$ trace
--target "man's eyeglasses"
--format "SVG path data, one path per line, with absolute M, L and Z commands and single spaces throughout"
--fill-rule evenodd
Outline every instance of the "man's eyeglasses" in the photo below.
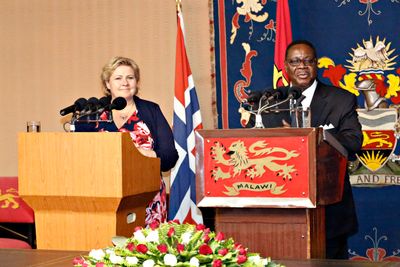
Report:
M 303 63 L 304 66 L 309 66 L 313 65 L 316 61 L 316 58 L 308 59 L 309 58 L 302 59 L 298 58 L 294 58 L 287 61 L 290 66 L 296 67 Z

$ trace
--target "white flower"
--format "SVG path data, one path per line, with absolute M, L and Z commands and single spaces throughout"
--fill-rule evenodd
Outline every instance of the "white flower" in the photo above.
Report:
M 204 263 L 199 263 L 203 256 L 197 254 L 198 247 L 204 242 L 201 237 L 203 233 L 197 231 L 195 225 L 181 225 L 174 222 L 160 224 L 159 229 L 152 229 L 148 228 L 136 230 L 131 238 L 125 238 L 118 236 L 113 238 L 114 247 L 91 250 L 88 256 L 83 257 L 87 264 L 93 267 L 100 262 L 108 266 L 145 267 L 154 267 L 159 266 L 176 267 L 185 265 L 187 267 L 200 267 Z M 163 250 L 158 246 L 165 237 L 159 236 L 170 231 L 172 226 L 175 230 L 174 237 L 178 243 L 184 245 L 185 250 L 184 255 L 194 255 L 181 261 L 179 251 L 169 244 L 163 244 Z M 257 267 L 265 267 L 271 265 L 271 258 L 264 258 L 256 253 L 249 253 L 248 261 L 242 265 Z M 209 236 L 216 245 L 224 247 L 224 243 L 216 238 L 216 234 L 212 232 L 213 234 Z M 228 254 L 222 258 L 231 258 L 237 249 L 228 247 Z M 147 255 L 141 253 L 142 249 L 137 250 L 138 245 L 143 246 L 147 246 L 148 251 Z M 222 255 L 213 255 L 206 256 L 211 262 L 216 259 L 220 259 Z M 160 248 L 163 252 L 166 245 L 168 253 L 160 253 Z M 74 267 L 82 267 L 77 262 Z M 274 266 L 281 266 L 277 265 L 272 264 Z M 233 240 L 228 242 L 234 242 Z
M 110 254 L 110 259 L 111 263 L 116 264 L 122 264 L 123 262 L 123 258 L 120 256 L 118 256 L 114 254 Z
M 134 232 L 134 237 L 139 243 L 143 243 L 147 240 L 146 239 L 142 231 L 140 230 L 136 230 L 138 231 Z
M 136 265 L 138 262 L 138 258 L 136 257 L 127 256 L 126 259 L 127 264 L 132 265 Z
M 255 263 L 259 263 L 261 261 L 261 257 L 258 255 L 254 255 L 256 256 L 251 256 L 247 259 L 250 261 L 254 262 Z
M 175 255 L 171 254 L 166 254 L 164 257 L 164 263 L 167 265 L 171 266 L 175 266 L 177 263 L 177 259 Z
M 109 255 L 109 258 L 111 255 L 115 255 L 115 253 L 113 249 L 114 248 L 107 248 L 105 251 L 105 253 Z
M 103 259 L 105 255 L 104 251 L 101 249 L 92 249 L 89 254 L 90 257 L 98 261 L 104 260 Z
M 271 261 L 271 259 L 269 258 L 264 258 L 260 261 L 262 262 L 262 266 L 264 266 L 268 265 Z
M 158 244 L 159 242 L 159 235 L 158 230 L 153 230 L 155 231 L 152 231 L 147 235 L 146 240 L 148 242 L 154 242 Z
M 145 261 L 144 261 L 142 265 L 144 267 L 153 267 L 155 264 L 154 260 L 150 259 L 149 259 Z
M 186 245 L 187 244 L 188 244 L 191 238 L 192 234 L 192 232 L 186 232 L 184 233 L 183 233 L 181 237 L 182 237 L 182 243 Z
M 189 264 L 191 265 L 189 266 L 198 267 L 199 267 L 200 263 L 199 265 L 199 261 L 196 257 L 192 257 L 190 260 Z

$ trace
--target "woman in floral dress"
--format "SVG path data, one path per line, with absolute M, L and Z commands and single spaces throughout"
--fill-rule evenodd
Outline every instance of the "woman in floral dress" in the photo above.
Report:
M 99 123 L 77 123 L 75 126 L 77 132 L 87 131 L 108 132 L 129 132 L 136 147 L 143 155 L 150 157 L 156 157 L 160 158 L 161 164 L 161 171 L 168 171 L 173 167 L 178 159 L 178 153 L 175 147 L 171 129 L 160 108 L 156 103 L 142 99 L 136 96 L 139 90 L 140 72 L 138 65 L 131 59 L 122 57 L 116 57 L 103 67 L 101 78 L 104 92 L 106 96 L 109 96 L 111 101 L 118 97 L 123 97 L 127 103 L 126 107 L 121 110 L 104 111 L 100 116 Z M 155 196 L 153 200 L 146 209 L 146 215 L 145 222 L 147 226 L 154 221 L 163 222 L 167 219 L 166 187 L 161 175 L 160 192 Z

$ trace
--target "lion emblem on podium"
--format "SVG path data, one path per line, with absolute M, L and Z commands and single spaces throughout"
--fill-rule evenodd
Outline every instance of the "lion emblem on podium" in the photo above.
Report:
M 257 177 L 263 176 L 267 169 L 286 179 L 292 180 L 292 173 L 296 171 L 295 166 L 293 165 L 288 165 L 287 161 L 292 158 L 299 156 L 299 154 L 295 149 L 290 151 L 284 148 L 278 147 L 268 147 L 268 144 L 264 141 L 256 141 L 247 148 L 245 144 L 242 140 L 238 140 L 231 143 L 227 150 L 219 141 L 214 142 L 214 144 L 211 148 L 211 157 L 215 163 L 220 165 L 211 170 L 211 175 L 216 182 L 220 179 L 229 179 L 244 173 L 245 177 L 248 177 L 252 180 Z M 221 167 L 224 166 L 229 167 L 228 171 L 224 171 Z

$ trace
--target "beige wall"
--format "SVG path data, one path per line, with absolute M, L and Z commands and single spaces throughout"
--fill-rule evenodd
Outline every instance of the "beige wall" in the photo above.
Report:
M 175 0 L 14 0 L 10 1 L 0 0 L 0 71 L 1 75 L 0 104 L 1 109 L 0 158 L 0 176 L 17 175 L 17 133 L 26 130 L 26 120 L 41 120 L 42 131 L 63 131 L 62 122 L 67 120 L 59 115 L 59 110 L 71 104 L 79 97 L 101 97 L 99 75 L 102 67 L 112 56 L 119 55 L 134 58 L 141 67 L 142 75 L 140 96 L 159 103 L 167 119 L 172 123 L 174 80 L 176 24 Z M 187 50 L 201 107 L 205 128 L 213 128 L 214 122 L 212 110 L 210 47 L 209 5 L 208 1 L 182 0 L 186 31 Z

